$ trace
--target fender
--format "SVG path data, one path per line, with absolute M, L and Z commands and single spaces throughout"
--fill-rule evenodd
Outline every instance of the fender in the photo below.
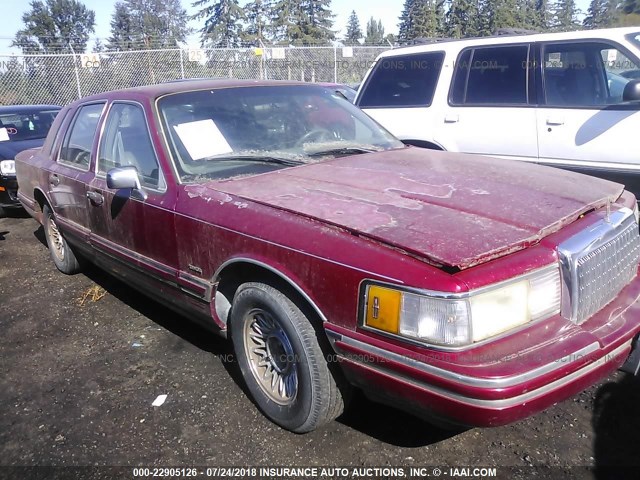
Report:
M 297 292 L 301 295 L 301 296 L 315 312 L 324 324 L 329 321 L 328 320 L 316 303 L 311 298 L 305 290 L 300 286 L 300 282 L 290 273 L 285 273 L 286 268 L 280 265 L 274 266 L 268 264 L 263 261 L 249 257 L 233 257 L 222 264 L 216 271 L 213 277 L 214 286 L 220 282 L 220 276 L 227 267 L 241 263 L 251 264 L 271 272 L 284 281 Z M 216 299 L 219 297 L 216 294 Z

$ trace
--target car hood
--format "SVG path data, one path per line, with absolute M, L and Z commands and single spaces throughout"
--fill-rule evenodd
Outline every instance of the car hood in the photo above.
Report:
M 404 149 L 357 155 L 293 168 L 284 169 L 261 175 L 215 182 L 215 189 L 335 225 L 406 251 L 440 265 L 463 269 L 527 247 L 571 222 L 587 211 L 617 199 L 623 191 L 623 185 L 558 169 L 514 161 L 421 149 L 409 147 Z
M 15 159 L 16 155 L 20 152 L 29 149 L 36 148 L 40 148 L 44 143 L 45 138 L 41 138 L 37 139 L 14 141 L 8 141 L 0 142 L 0 159 Z

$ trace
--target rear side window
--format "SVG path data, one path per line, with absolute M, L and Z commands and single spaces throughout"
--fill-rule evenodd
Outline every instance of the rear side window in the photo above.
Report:
M 453 105 L 518 105 L 527 104 L 527 88 L 529 49 L 527 45 L 481 48 L 464 51 L 460 56 L 456 65 L 450 100 Z
M 363 108 L 378 107 L 422 107 L 431 105 L 444 58 L 444 52 L 429 52 L 423 53 L 381 58 L 375 66 L 359 100 L 358 105 Z
M 78 111 L 65 137 L 60 153 L 59 162 L 78 167 L 85 170 L 89 168 L 92 147 L 98 124 L 104 105 L 105 104 L 101 103 L 82 106 Z

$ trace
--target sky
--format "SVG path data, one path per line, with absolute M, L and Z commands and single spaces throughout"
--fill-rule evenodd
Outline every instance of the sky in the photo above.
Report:
M 355 10 L 359 18 L 361 27 L 363 31 L 369 18 L 381 19 L 386 33 L 397 33 L 398 18 L 405 0 L 333 0 L 331 6 L 335 15 L 334 22 L 334 29 L 339 30 L 338 37 L 342 37 L 346 30 L 346 24 L 351 11 Z M 3 19 L 3 27 L 0 31 L 0 54 L 9 53 L 19 53 L 19 50 L 10 47 L 14 35 L 22 26 L 22 14 L 30 9 L 28 0 L 0 0 L 0 9 Z M 110 22 L 116 0 L 83 0 L 84 4 L 96 13 L 95 37 L 106 39 L 110 34 Z M 192 0 L 182 0 L 182 3 L 190 15 L 197 11 L 191 6 Z M 588 9 L 589 0 L 576 0 L 578 8 L 584 12 Z M 188 43 L 194 46 L 199 45 L 197 34 L 191 36 Z M 203 20 L 190 22 L 192 27 L 198 29 L 202 27 Z M 241 0 L 240 4 L 247 3 Z M 93 45 L 93 40 L 89 45 Z

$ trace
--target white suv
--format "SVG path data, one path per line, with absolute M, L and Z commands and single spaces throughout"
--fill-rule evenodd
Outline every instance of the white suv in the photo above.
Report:
M 624 183 L 638 195 L 640 188 L 640 27 L 562 33 L 502 36 L 436 42 L 391 50 L 381 54 L 365 78 L 355 103 L 406 143 L 429 148 L 490 155 L 511 159 L 537 162 L 592 174 Z

